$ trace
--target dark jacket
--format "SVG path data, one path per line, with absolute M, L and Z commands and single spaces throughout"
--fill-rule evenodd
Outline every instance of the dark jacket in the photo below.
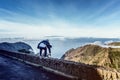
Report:
M 38 44 L 37 48 L 39 48 L 39 46 L 42 42 L 43 43 L 48 47 L 46 48 L 52 48 L 52 44 L 51 46 L 48 40 L 44 40 L 42 41 Z

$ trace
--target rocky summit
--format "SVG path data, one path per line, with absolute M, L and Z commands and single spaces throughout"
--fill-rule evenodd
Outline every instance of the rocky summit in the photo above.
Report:
M 67 51 L 61 58 L 62 59 L 71 61 L 80 62 L 92 65 L 96 65 L 101 66 L 108 68 L 114 69 L 120 71 L 120 42 L 113 42 L 111 43 L 110 43 L 104 46 L 92 44 L 90 44 L 74 49 L 73 48 Z
M 15 52 L 20 52 L 30 54 L 34 54 L 33 50 L 31 46 L 23 42 L 18 42 L 14 43 L 2 42 L 4 43 L 0 43 L 0 50 L 3 50 Z

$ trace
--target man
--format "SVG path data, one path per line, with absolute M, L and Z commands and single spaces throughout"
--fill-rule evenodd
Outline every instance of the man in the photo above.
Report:
M 48 39 L 46 40 L 44 40 L 39 43 L 37 47 L 39 50 L 40 48 L 40 55 L 41 57 L 44 50 L 44 57 L 47 57 L 47 48 L 49 52 L 51 55 L 51 48 L 52 48 L 51 44 L 50 44 Z

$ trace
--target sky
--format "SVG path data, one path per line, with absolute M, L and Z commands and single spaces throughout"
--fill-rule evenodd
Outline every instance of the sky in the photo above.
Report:
M 119 38 L 120 36 L 120 0 L 0 0 L 0 38 L 4 38 L 9 37 L 7 38 L 16 37 L 34 38 L 38 38 L 46 36 L 54 36 L 75 37 L 92 37 Z

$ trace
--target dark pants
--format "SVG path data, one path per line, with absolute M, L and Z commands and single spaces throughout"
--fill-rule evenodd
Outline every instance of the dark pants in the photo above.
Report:
M 40 47 L 40 55 L 41 57 L 43 50 L 44 52 L 44 57 L 48 56 L 47 55 L 47 48 L 45 47 Z

